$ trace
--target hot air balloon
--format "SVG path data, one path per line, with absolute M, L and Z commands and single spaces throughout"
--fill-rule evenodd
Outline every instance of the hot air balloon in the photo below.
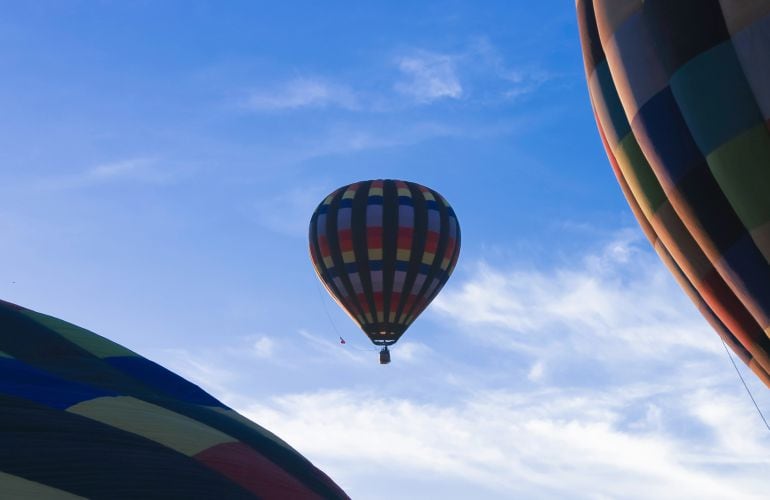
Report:
M 370 180 L 343 186 L 326 197 L 315 210 L 310 221 L 309 238 L 310 255 L 317 274 L 329 293 L 358 325 L 376 346 L 381 346 L 380 361 L 383 365 L 390 361 L 388 346 L 393 345 L 440 291 L 453 271 L 460 252 L 460 229 L 454 210 L 438 192 L 416 183 L 398 180 Z
M 126 498 L 235 499 L 247 498 L 304 499 L 349 498 L 337 485 L 281 439 L 242 416 L 183 378 L 115 343 L 72 324 L 0 300 L 0 498 L 122 499 Z
M 588 87 L 599 131 L 619 184 L 638 221 L 666 264 L 719 335 L 766 385 L 770 386 L 770 143 L 770 0 L 577 0 L 577 10 Z

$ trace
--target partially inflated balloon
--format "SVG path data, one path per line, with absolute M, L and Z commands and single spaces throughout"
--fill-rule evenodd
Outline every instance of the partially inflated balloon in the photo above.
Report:
M 586 73 L 595 115 L 606 151 L 622 189 L 643 229 L 680 283 L 727 344 L 770 387 L 770 155 L 770 0 L 577 0 L 577 8 Z
M 0 300 L 0 498 L 201 499 L 312 499 L 347 498 L 344 492 L 312 464 L 275 435 L 233 411 L 200 388 L 160 366 L 115 343 L 69 323 Z
M 454 269 L 460 250 L 460 229 L 454 211 L 444 198 L 434 190 L 415 183 L 397 180 L 372 180 L 343 186 L 325 198 L 315 211 L 310 222 L 309 239 L 311 257 L 318 275 L 329 292 L 376 345 L 388 346 L 396 342 L 404 332 L 440 291 Z

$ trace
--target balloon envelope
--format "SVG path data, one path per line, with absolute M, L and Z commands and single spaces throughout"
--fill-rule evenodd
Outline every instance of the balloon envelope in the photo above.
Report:
M 311 258 L 318 275 L 328 291 L 362 329 L 374 344 L 386 346 L 395 343 L 415 319 L 440 291 L 454 269 L 460 250 L 460 229 L 454 210 L 438 192 L 419 184 L 397 180 L 370 180 L 343 186 L 325 198 L 312 215 L 309 231 L 309 242 Z
M 160 366 L 111 341 L 64 321 L 0 301 L 0 490 L 3 498 L 133 498 L 238 499 L 243 498 L 306 499 L 349 498 L 325 475 L 278 437 L 232 410 L 196 386 Z
M 577 10 L 587 81 L 597 124 L 614 172 L 638 221 L 664 261 L 719 335 L 766 384 L 770 385 L 770 171 L 770 2 L 766 0 L 577 0 Z

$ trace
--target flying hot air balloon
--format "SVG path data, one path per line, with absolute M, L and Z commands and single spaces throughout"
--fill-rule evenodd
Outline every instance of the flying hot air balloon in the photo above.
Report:
M 770 0 L 577 0 L 577 10 L 588 87 L 600 135 L 621 188 L 644 231 L 673 274 L 720 336 L 766 385 L 770 386 L 770 169 Z
M 453 271 L 460 252 L 460 227 L 453 209 L 438 192 L 416 183 L 398 180 L 371 180 L 351 184 L 337 189 L 323 200 L 312 215 L 309 230 L 310 255 L 317 274 L 332 297 L 360 327 L 374 344 L 381 347 L 380 361 L 383 365 L 390 361 L 388 346 L 393 345 L 440 291 Z

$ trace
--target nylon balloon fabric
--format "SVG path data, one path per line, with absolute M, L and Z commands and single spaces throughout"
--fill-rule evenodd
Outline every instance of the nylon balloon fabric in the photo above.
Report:
M 589 91 L 598 128 L 611 164 L 623 192 L 639 222 L 654 247 L 697 307 L 731 349 L 770 387 L 770 153 L 770 0 L 577 0 L 577 14 Z
M 185 379 L 115 343 L 62 320 L 0 301 L 0 498 L 189 499 L 293 498 L 304 499 L 348 498 L 346 494 L 324 474 L 277 436 L 243 417 Z
M 441 195 L 432 189 L 412 182 L 380 179 L 354 183 L 340 188 L 325 198 L 312 215 L 309 231 L 310 255 L 318 276 L 332 296 L 362 329 L 374 344 L 387 346 L 395 343 L 444 286 L 456 265 L 460 249 L 460 227 L 453 209 Z

